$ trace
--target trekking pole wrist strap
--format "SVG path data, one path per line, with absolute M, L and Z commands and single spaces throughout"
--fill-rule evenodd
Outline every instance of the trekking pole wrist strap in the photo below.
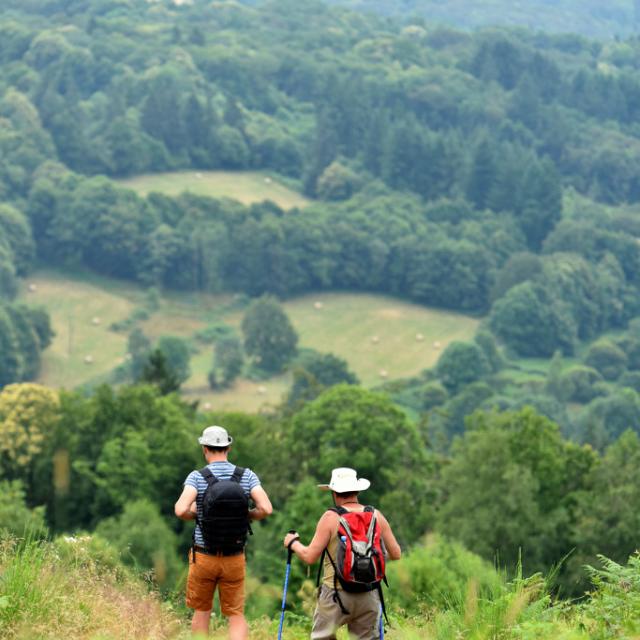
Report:
M 296 542 L 300 540 L 300 538 L 301 537 L 297 536 L 291 540 L 287 546 L 288 549 L 291 554 L 292 551 L 292 545 Z

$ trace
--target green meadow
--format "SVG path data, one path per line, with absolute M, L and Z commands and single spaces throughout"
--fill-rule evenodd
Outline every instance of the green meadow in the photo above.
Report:
M 308 205 L 310 201 L 299 193 L 286 186 L 277 178 L 265 172 L 247 171 L 238 172 L 228 171 L 183 171 L 142 175 L 118 181 L 122 186 L 131 188 L 143 197 L 152 192 L 158 192 L 171 196 L 176 196 L 184 192 L 215 198 L 230 198 L 247 205 L 267 200 L 271 200 L 284 209 L 301 208 Z
M 466 340 L 472 338 L 479 320 L 467 316 L 435 310 L 380 295 L 341 293 L 321 293 L 286 301 L 283 305 L 300 337 L 299 346 L 332 353 L 346 360 L 365 386 L 371 387 L 385 381 L 413 375 L 434 365 L 443 349 L 453 340 Z M 123 363 L 126 355 L 128 331 L 113 331 L 112 323 L 124 321 L 142 307 L 145 297 L 144 289 L 103 278 L 68 276 L 63 273 L 39 272 L 25 283 L 20 298 L 27 303 L 42 305 L 49 310 L 56 335 L 52 345 L 43 355 L 43 367 L 38 381 L 49 386 L 71 388 L 105 379 L 114 368 Z M 233 307 L 231 295 L 193 294 L 162 295 L 157 310 L 136 322 L 152 340 L 166 334 L 189 339 L 213 322 L 224 322 L 239 330 L 244 311 Z M 212 408 L 255 411 L 264 406 L 277 404 L 290 385 L 291 375 L 285 374 L 261 382 L 242 378 L 228 391 L 213 393 L 207 385 L 207 375 L 212 363 L 213 347 L 191 339 L 193 350 L 191 365 L 192 375 L 183 387 L 183 394 L 212 404 Z

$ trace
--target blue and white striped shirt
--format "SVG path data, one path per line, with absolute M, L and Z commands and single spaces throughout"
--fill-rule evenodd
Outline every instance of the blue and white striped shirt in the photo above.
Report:
M 191 472 L 184 482 L 184 486 L 193 486 L 197 491 L 196 503 L 197 507 L 198 518 L 202 518 L 203 514 L 203 498 L 207 487 L 207 483 L 203 476 L 196 470 Z M 216 477 L 220 480 L 227 480 L 231 478 L 236 467 L 237 466 L 227 461 L 212 462 L 207 466 Z M 244 473 L 241 479 L 240 484 L 246 495 L 249 496 L 252 489 L 261 484 L 259 478 L 254 472 L 247 468 Z M 195 524 L 195 544 L 199 546 L 204 546 L 204 540 L 199 526 Z

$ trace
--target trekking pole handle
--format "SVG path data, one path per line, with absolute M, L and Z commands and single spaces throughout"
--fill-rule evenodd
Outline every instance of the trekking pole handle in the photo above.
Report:
M 291 540 L 287 547 L 288 551 L 288 558 L 287 562 L 290 563 L 293 555 L 292 546 L 294 542 L 299 540 L 300 538 L 297 534 L 296 537 Z M 288 533 L 291 534 L 295 534 L 298 533 L 294 530 L 289 530 Z

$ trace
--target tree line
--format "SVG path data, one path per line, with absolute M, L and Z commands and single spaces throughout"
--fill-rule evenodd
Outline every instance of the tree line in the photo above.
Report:
M 257 471 L 277 507 L 273 518 L 257 530 L 249 545 L 253 575 L 270 584 L 279 573 L 281 534 L 295 521 L 304 535 L 310 535 L 317 517 L 328 505 L 315 485 L 337 465 L 350 463 L 373 482 L 366 500 L 380 507 L 393 522 L 405 547 L 417 546 L 426 532 L 435 531 L 463 543 L 468 549 L 514 573 L 521 560 L 525 574 L 549 570 L 566 556 L 559 575 L 564 595 L 581 593 L 588 581 L 582 567 L 600 552 L 622 561 L 636 548 L 634 513 L 639 501 L 637 472 L 640 442 L 637 432 L 624 432 L 602 451 L 565 440 L 556 424 L 530 407 L 508 411 L 477 411 L 467 419 L 466 429 L 446 455 L 434 449 L 424 428 L 415 424 L 385 395 L 347 384 L 330 387 L 314 398 L 268 415 L 202 413 L 174 393 L 164 395 L 156 385 L 101 387 L 89 396 L 73 392 L 58 392 L 28 383 L 6 386 L 0 394 L 0 466 L 4 500 L 12 499 L 11 517 L 0 520 L 0 525 L 14 531 L 32 518 L 52 532 L 95 532 L 118 545 L 126 562 L 154 568 L 159 553 L 164 559 L 168 589 L 181 572 L 177 552 L 185 550 L 190 541 L 189 529 L 172 517 L 173 504 L 186 474 L 202 465 L 196 436 L 203 426 L 213 422 L 225 425 L 234 436 L 233 458 Z M 154 530 L 153 545 L 149 544 L 149 530 Z
M 408 24 L 290 0 L 213 11 L 201 3 L 190 6 L 127 7 L 105 0 L 93 4 L 44 2 L 14 4 L 1 25 L 0 192 L 5 203 L 0 214 L 0 285 L 9 298 L 15 293 L 16 281 L 37 263 L 85 269 L 154 286 L 289 296 L 320 289 L 368 290 L 401 296 L 426 304 L 479 314 L 495 311 L 491 331 L 522 355 L 550 356 L 557 348 L 569 353 L 579 341 L 625 324 L 636 312 L 639 236 L 633 204 L 640 196 L 637 180 L 640 154 L 634 126 L 638 91 L 634 41 L 604 44 L 578 37 L 492 31 L 468 34 L 432 27 L 419 20 Z M 102 177 L 189 167 L 203 169 L 265 168 L 289 176 L 318 201 L 303 211 L 284 212 L 270 202 L 250 207 L 186 195 L 174 199 L 154 193 L 143 199 Z M 66 21 L 74 27 L 70 32 L 48 28 Z M 545 317 L 544 328 L 530 321 L 531 313 Z

